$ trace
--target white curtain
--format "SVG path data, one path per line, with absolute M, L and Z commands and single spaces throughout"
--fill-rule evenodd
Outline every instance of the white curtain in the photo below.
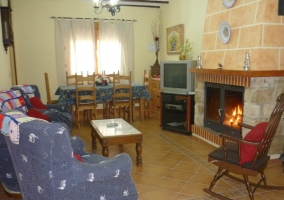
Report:
M 115 72 L 119 70 L 120 74 L 128 75 L 131 70 L 133 75 L 134 73 L 134 40 L 133 21 L 117 20 L 99 20 L 99 57 L 98 68 L 99 72 L 105 71 L 107 74 Z
M 86 75 L 87 73 L 92 74 L 95 70 L 95 34 L 94 19 L 67 19 L 55 18 L 56 39 L 56 43 L 57 63 L 58 73 L 59 85 L 66 85 L 66 70 L 70 74 L 81 74 Z

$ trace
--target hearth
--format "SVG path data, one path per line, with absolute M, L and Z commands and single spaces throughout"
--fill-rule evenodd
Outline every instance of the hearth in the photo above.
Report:
M 237 123 L 242 122 L 242 114 L 244 102 L 244 87 L 221 84 L 211 83 L 205 82 L 205 97 L 204 122 L 204 126 L 212 130 L 218 134 L 225 132 L 234 136 L 239 137 L 241 132 L 240 127 Z

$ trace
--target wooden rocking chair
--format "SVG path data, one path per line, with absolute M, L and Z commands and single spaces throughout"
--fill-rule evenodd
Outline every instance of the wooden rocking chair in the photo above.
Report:
M 267 185 L 266 178 L 264 174 L 264 171 L 270 159 L 268 152 L 284 110 L 284 92 L 277 98 L 277 103 L 268 122 L 263 122 L 255 126 L 255 127 L 240 123 L 239 125 L 252 130 L 242 139 L 237 138 L 224 134 L 220 134 L 223 139 L 223 145 L 212 152 L 208 156 L 208 161 L 219 167 L 217 172 L 215 175 L 213 180 L 210 185 L 209 189 L 204 188 L 203 191 L 219 199 L 229 199 L 212 191 L 214 186 L 220 178 L 224 175 L 237 181 L 244 183 L 248 192 L 250 199 L 255 199 L 253 195 L 257 188 L 260 188 L 276 190 L 284 190 L 284 187 Z M 261 174 L 260 179 L 257 183 L 250 183 L 248 177 L 251 176 L 256 176 L 260 173 Z M 243 179 L 238 178 L 231 173 L 243 176 Z

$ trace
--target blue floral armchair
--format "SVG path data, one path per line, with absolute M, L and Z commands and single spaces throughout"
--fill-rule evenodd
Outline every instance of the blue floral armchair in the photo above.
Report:
M 99 155 L 91 154 L 86 154 L 80 143 L 73 144 L 69 137 L 69 130 L 58 123 L 51 123 L 26 116 L 22 113 L 13 113 L 8 112 L 0 114 L 0 127 L 9 149 L 21 190 L 24 199 L 55 199 L 76 199 L 85 200 L 94 199 L 107 200 L 111 199 L 120 200 L 137 199 L 137 191 L 131 176 L 131 169 L 132 165 L 131 158 L 126 154 L 121 154 L 111 159 L 106 158 Z M 72 146 L 79 147 L 78 151 L 83 161 L 82 163 L 74 157 Z

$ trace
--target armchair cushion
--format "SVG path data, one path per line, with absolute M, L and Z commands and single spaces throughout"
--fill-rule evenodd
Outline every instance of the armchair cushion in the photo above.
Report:
M 30 97 L 30 102 L 32 105 L 33 106 L 38 109 L 47 110 L 47 107 L 42 103 L 40 99 L 36 97 L 32 97 L 31 99 Z
M 42 113 L 34 108 L 30 108 L 27 112 L 26 114 L 31 117 L 32 117 L 45 120 L 49 122 L 51 121 L 49 117 L 46 115 Z
M 262 139 L 266 128 L 268 124 L 267 122 L 262 122 L 258 124 L 244 137 L 244 140 L 252 142 L 260 142 Z M 244 163 L 253 161 L 254 158 L 258 148 L 259 147 L 246 144 L 241 144 L 240 146 L 241 158 L 239 162 L 240 164 L 244 164 Z

